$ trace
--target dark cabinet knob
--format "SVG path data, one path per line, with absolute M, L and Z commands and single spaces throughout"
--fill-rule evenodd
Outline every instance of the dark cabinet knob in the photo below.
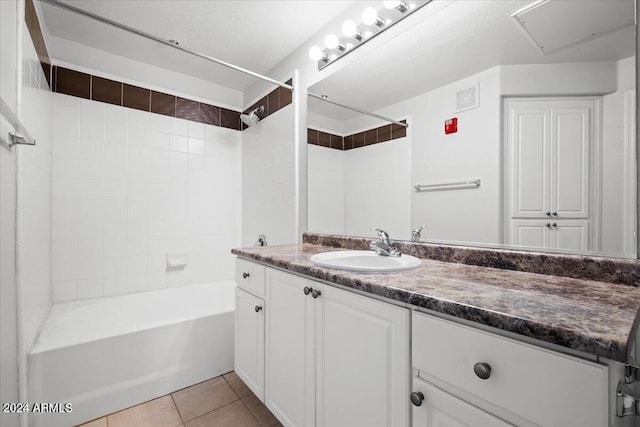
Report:
M 305 295 L 309 295 L 313 290 L 312 288 L 308 287 L 304 287 L 303 291 Z
M 424 399 L 424 396 L 422 392 L 412 392 L 410 395 L 410 399 L 413 405 L 417 406 L 421 406 Z
M 553 223 L 552 222 L 551 227 L 557 228 L 557 223 Z
M 313 289 L 312 292 L 312 296 L 315 300 L 317 298 L 321 295 L 321 291 Z
M 474 371 L 476 375 L 480 378 L 484 380 L 489 378 L 491 374 L 491 366 L 487 363 L 482 362 L 480 363 L 476 363 L 474 366 Z
M 549 211 L 545 213 L 547 216 L 551 216 L 551 211 L 550 213 Z
M 555 211 L 551 214 L 554 216 L 558 216 L 558 215 L 557 211 Z
M 256 313 L 260 312 L 263 308 L 264 307 L 260 306 L 256 305 L 254 309 Z
M 545 225 L 548 229 L 549 227 L 550 229 L 551 225 L 550 223 L 546 223 Z
M 248 279 L 246 278 L 250 277 L 250 274 L 246 272 L 245 273 L 244 271 L 242 275 L 243 279 Z

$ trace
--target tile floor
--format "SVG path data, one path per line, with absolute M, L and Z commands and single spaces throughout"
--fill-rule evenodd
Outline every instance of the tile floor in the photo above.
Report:
M 175 392 L 139 405 L 112 414 L 77 427 L 263 427 L 282 426 L 270 412 L 246 386 L 233 371 L 223 375 Z

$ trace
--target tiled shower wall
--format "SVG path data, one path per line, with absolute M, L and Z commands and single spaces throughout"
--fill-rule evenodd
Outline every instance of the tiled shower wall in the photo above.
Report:
M 233 260 L 228 248 L 239 245 L 240 239 L 241 192 L 240 171 L 240 131 L 170 117 L 60 94 L 53 94 L 55 115 L 53 124 L 52 257 L 53 296 L 54 302 L 113 295 L 233 278 Z M 187 268 L 167 269 L 167 253 L 184 253 L 188 256 Z

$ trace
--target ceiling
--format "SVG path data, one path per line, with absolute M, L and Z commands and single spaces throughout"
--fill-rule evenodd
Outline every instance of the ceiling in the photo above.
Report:
M 231 1 L 215 0 L 63 0 L 66 3 L 167 40 L 177 40 L 180 45 L 264 75 L 350 5 L 354 1 L 325 1 L 235 0 Z M 255 82 L 254 78 L 181 52 L 177 50 L 49 4 L 41 3 L 45 29 L 51 35 L 149 64 L 192 76 L 228 87 L 242 91 Z M 48 47 L 53 58 L 64 60 L 64 53 L 56 44 L 56 38 L 51 38 Z
M 332 100 L 370 111 L 375 111 L 381 108 L 429 91 L 498 65 L 612 61 L 634 56 L 635 51 L 634 0 L 587 1 L 581 0 L 551 0 L 547 2 L 528 0 L 458 0 L 434 14 L 428 14 L 431 3 L 415 13 L 424 15 L 424 19 L 364 57 L 322 80 L 309 89 L 313 93 L 327 96 Z M 309 108 L 312 112 L 342 120 L 354 118 L 359 114 L 310 98 Z M 528 22 L 530 34 L 511 15 L 535 3 L 540 3 L 535 21 Z M 555 42 L 552 52 L 545 52 L 539 45 Z M 589 39 L 576 40 L 575 35 L 586 33 Z

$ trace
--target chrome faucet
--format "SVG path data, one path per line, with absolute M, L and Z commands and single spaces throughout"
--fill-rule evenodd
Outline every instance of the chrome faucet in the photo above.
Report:
M 411 241 L 414 242 L 419 242 L 421 238 L 421 233 L 423 229 L 427 228 L 426 226 L 422 225 L 416 229 L 412 230 L 412 234 Z
M 370 243 L 369 247 L 379 255 L 395 257 L 400 257 L 401 255 L 400 251 L 392 245 L 391 241 L 387 232 L 383 230 L 375 228 L 371 228 L 372 231 L 376 231 L 381 241 L 375 241 Z

